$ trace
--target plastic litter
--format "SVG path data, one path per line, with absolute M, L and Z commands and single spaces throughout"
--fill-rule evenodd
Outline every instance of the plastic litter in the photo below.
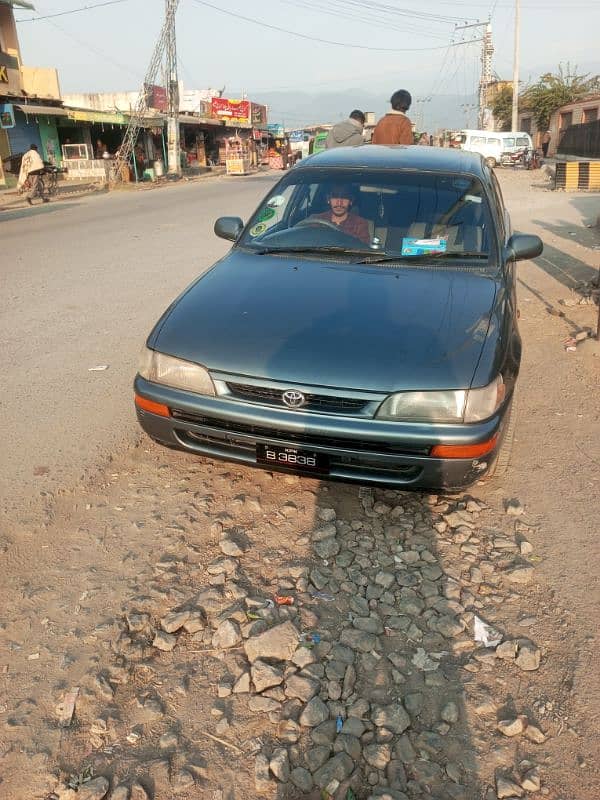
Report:
M 276 595 L 274 599 L 276 604 L 280 606 L 289 606 L 294 605 L 294 597 L 287 595 Z
M 312 595 L 313 598 L 322 600 L 325 602 L 331 602 L 335 599 L 334 596 L 328 593 L 318 591 L 320 592 L 313 592 Z
M 265 602 L 265 606 L 268 608 L 274 608 L 274 601 L 270 599 L 267 599 Z
M 503 636 L 500 632 L 479 618 L 478 616 L 474 615 L 474 640 L 481 643 L 486 647 L 495 647 L 502 642 Z
M 247 619 L 250 620 L 258 620 L 263 618 L 258 614 L 253 612 L 246 612 Z
M 301 645 L 310 648 L 317 645 L 321 642 L 321 635 L 317 633 L 308 633 L 301 636 Z
M 341 732 L 343 727 L 344 721 L 342 716 L 338 715 L 336 719 L 336 732 L 339 733 Z
M 95 372 L 104 371 L 108 369 L 108 365 L 98 365 L 88 368 L 88 371 L 93 372 Z

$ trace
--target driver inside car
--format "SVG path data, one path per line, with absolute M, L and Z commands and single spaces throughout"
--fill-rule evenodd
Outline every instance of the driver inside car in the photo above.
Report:
M 358 239 L 366 244 L 370 243 L 369 225 L 365 219 L 352 211 L 353 199 L 353 192 L 349 186 L 341 185 L 333 185 L 327 196 L 329 210 L 309 216 L 309 221 L 321 221 L 336 226 L 345 233 Z

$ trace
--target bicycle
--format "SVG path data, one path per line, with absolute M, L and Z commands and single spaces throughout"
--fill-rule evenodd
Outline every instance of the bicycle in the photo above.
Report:
M 45 203 L 52 197 L 56 195 L 58 190 L 58 175 L 67 171 L 66 169 L 57 167 L 51 164 L 45 164 L 44 168 L 35 172 L 30 175 L 20 191 L 25 192 L 29 192 L 32 188 L 32 180 L 36 180 L 36 185 L 34 193 L 30 199 L 28 196 L 28 200 L 32 205 L 32 200 L 38 197 Z

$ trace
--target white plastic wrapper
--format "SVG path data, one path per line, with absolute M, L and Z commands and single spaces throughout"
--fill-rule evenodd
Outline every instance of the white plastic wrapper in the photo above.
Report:
M 495 647 L 502 642 L 503 636 L 501 633 L 475 615 L 474 618 L 474 641 L 481 643 L 486 647 Z

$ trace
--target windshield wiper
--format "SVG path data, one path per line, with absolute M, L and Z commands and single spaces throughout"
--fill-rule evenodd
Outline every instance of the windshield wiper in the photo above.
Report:
M 325 246 L 321 247 L 309 246 L 291 246 L 287 247 L 266 247 L 258 249 L 250 248 L 252 253 L 259 255 L 273 254 L 304 253 L 322 253 L 329 254 L 333 253 L 337 254 L 358 255 L 367 255 L 369 251 L 367 250 L 346 248 L 341 246 Z
M 388 262 L 409 263 L 415 262 L 419 263 L 426 262 L 436 259 L 437 260 L 444 259 L 460 260 L 464 259 L 471 260 L 475 259 L 480 260 L 488 259 L 488 254 L 477 252 L 465 251 L 467 252 L 452 252 L 426 253 L 418 255 L 384 254 L 368 257 L 355 263 L 364 264 L 372 264 Z

